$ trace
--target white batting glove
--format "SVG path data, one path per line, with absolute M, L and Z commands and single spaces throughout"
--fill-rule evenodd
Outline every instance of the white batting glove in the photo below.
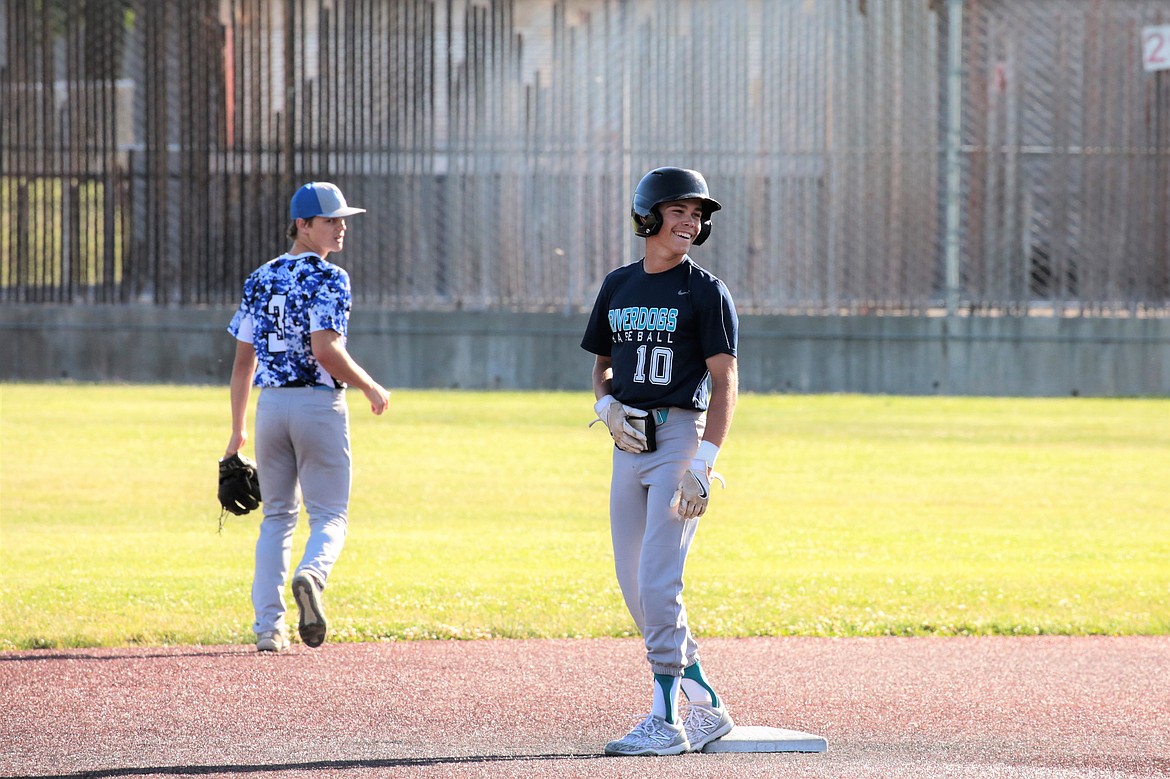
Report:
M 647 447 L 646 433 L 637 429 L 631 423 L 631 419 L 635 420 L 647 417 L 648 412 L 622 404 L 611 395 L 607 394 L 596 402 L 594 408 L 598 417 L 592 424 L 601 421 L 607 426 L 616 446 L 623 451 L 636 454 L 645 451 Z
M 703 442 L 697 455 L 692 461 L 690 467 L 683 475 L 669 505 L 677 509 L 680 519 L 689 519 L 703 516 L 709 503 L 711 480 L 718 480 L 725 489 L 726 483 L 722 475 L 713 470 L 713 464 L 719 449 L 708 442 Z

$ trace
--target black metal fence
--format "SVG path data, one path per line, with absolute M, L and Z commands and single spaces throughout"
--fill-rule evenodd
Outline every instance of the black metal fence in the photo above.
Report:
M 961 5 L 962 109 L 955 157 L 948 158 L 948 42 L 954 30 L 945 0 L 594 0 L 0 0 L 0 302 L 232 304 L 247 271 L 283 250 L 288 197 L 304 180 L 332 180 L 369 213 L 352 219 L 342 262 L 352 273 L 359 302 L 402 309 L 578 310 L 589 305 L 603 273 L 640 255 L 627 218 L 630 190 L 644 171 L 665 163 L 702 169 L 724 208 L 696 258 L 728 280 L 742 312 L 922 313 L 945 308 L 952 293 L 965 313 L 1170 316 L 1170 73 L 1142 69 L 1142 30 L 1170 23 L 1166 0 L 969 0 Z M 958 224 L 945 218 L 952 197 L 961 209 Z

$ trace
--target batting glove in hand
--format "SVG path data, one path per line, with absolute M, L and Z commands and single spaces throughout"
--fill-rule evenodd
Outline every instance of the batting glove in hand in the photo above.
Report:
M 590 426 L 600 420 L 605 423 L 617 447 L 627 452 L 637 454 L 647 450 L 647 438 L 645 432 L 636 429 L 631 423 L 631 419 L 644 419 L 648 412 L 622 404 L 611 395 L 607 394 L 596 402 L 594 408 L 599 418 L 590 424 Z
M 722 475 L 710 468 L 704 459 L 693 459 L 689 469 L 683 476 L 672 498 L 670 506 L 677 509 L 680 519 L 689 519 L 701 516 L 705 513 L 709 502 L 711 479 L 717 480 L 726 488 L 726 483 Z

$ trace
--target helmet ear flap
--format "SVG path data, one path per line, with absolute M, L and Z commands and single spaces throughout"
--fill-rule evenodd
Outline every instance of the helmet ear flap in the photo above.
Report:
M 656 206 L 650 208 L 645 216 L 638 214 L 636 210 L 632 210 L 631 214 L 634 225 L 634 230 L 635 234 L 641 237 L 648 237 L 654 235 L 659 232 L 662 222 Z
M 708 214 L 703 217 L 699 233 L 691 244 L 694 246 L 698 246 L 704 243 L 710 234 L 712 225 L 710 215 Z

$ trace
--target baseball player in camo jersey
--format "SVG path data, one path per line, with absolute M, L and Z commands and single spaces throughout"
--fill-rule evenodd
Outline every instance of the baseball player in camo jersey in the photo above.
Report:
M 592 374 L 598 418 L 606 424 L 614 441 L 610 503 L 611 531 L 617 577 L 627 607 L 642 634 L 653 679 L 651 712 L 625 736 L 606 745 L 607 755 L 667 755 L 698 750 L 732 730 L 732 718 L 703 672 L 682 599 L 684 566 L 699 522 L 708 505 L 712 479 L 723 480 L 714 470 L 715 460 L 729 430 L 738 393 L 737 351 L 738 321 L 732 298 L 723 282 L 689 258 L 690 247 L 702 244 L 711 232 L 711 214 L 722 206 L 710 197 L 705 179 L 697 171 L 665 166 L 648 172 L 640 181 L 631 200 L 635 234 L 646 239 L 644 259 L 610 272 L 601 285 L 581 345 L 596 356 Z M 688 701 L 686 721 L 678 722 L 679 689 Z
M 327 626 L 321 595 L 345 541 L 351 482 L 349 415 L 344 392 L 347 385 L 361 389 L 376 416 L 386 411 L 390 394 L 348 354 L 346 343 L 352 296 L 348 272 L 326 259 L 343 248 L 347 217 L 365 211 L 348 205 L 339 188 L 328 182 L 311 182 L 298 189 L 290 201 L 290 250 L 253 271 L 244 282 L 242 301 L 227 330 L 237 339 L 231 382 L 232 433 L 224 457 L 237 453 L 247 441 L 246 415 L 252 384 L 262 389 L 256 405 L 256 455 L 264 510 L 256 548 L 252 596 L 257 650 L 277 653 L 288 647 L 284 592 L 290 564 L 292 540 L 302 499 L 309 515 L 309 539 L 292 581 L 292 590 L 299 612 L 298 632 L 305 645 L 318 648 L 325 640 Z

